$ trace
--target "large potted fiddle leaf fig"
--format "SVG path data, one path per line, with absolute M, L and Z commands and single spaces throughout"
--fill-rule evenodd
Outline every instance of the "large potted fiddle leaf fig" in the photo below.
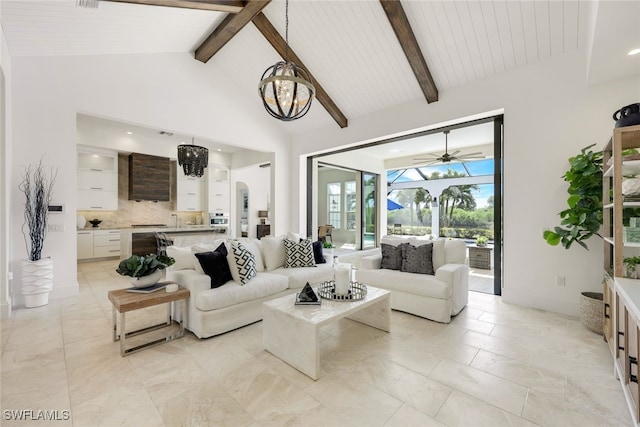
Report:
M 588 250 L 585 241 L 595 235 L 601 237 L 599 233 L 603 218 L 602 208 L 603 204 L 603 189 L 602 184 L 603 164 L 602 151 L 591 151 L 595 144 L 582 149 L 579 154 L 569 159 L 570 167 L 563 177 L 569 184 L 568 192 L 569 196 L 567 200 L 568 208 L 560 212 L 561 223 L 552 230 L 546 230 L 543 234 L 544 239 L 551 245 L 561 244 L 566 249 L 570 248 L 574 242 Z
M 603 174 L 603 160 L 601 151 L 595 152 L 590 149 L 595 145 L 591 145 L 582 149 L 579 154 L 569 159 L 570 167 L 563 177 L 569 184 L 568 192 L 569 196 L 567 200 L 568 208 L 560 212 L 561 225 L 554 227 L 554 230 L 546 230 L 543 234 L 544 239 L 553 246 L 560 244 L 568 250 L 574 242 L 588 250 L 585 241 L 595 235 L 600 236 L 599 232 L 602 224 L 603 190 L 602 182 Z M 580 299 L 580 315 L 581 323 L 593 332 L 602 334 L 603 314 L 603 294 L 594 292 L 582 292 Z

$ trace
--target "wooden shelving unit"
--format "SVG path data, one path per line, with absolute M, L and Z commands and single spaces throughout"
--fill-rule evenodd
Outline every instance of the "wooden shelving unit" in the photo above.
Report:
M 640 374 L 638 363 L 640 344 L 638 339 L 640 327 L 640 280 L 625 278 L 625 269 L 623 261 L 626 256 L 640 256 L 640 243 L 624 242 L 623 233 L 625 210 L 640 208 L 640 202 L 625 201 L 622 192 L 623 177 L 631 175 L 640 175 L 640 160 L 630 160 L 622 155 L 624 150 L 637 149 L 640 153 L 640 125 L 613 129 L 613 136 L 603 151 L 603 222 L 605 279 L 604 284 L 604 335 L 614 360 L 614 372 L 621 382 L 634 425 L 638 426 L 640 418 L 640 391 L 638 384 Z
M 617 128 L 613 130 L 613 136 L 603 150 L 603 163 L 604 167 L 603 180 L 603 233 L 605 241 L 605 270 L 611 272 L 614 277 L 625 277 L 623 261 L 625 254 L 624 248 L 640 248 L 640 243 L 623 243 L 623 214 L 625 209 L 632 208 L 640 208 L 640 202 L 634 201 L 625 201 L 622 192 L 622 177 L 631 174 L 640 174 L 640 159 L 629 162 L 624 161 L 622 154 L 623 150 L 634 149 L 640 150 L 640 126 Z

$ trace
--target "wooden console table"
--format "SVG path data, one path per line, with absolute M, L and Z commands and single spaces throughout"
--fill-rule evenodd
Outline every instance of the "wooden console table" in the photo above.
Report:
M 270 225 L 268 224 L 258 224 L 257 227 L 257 238 L 260 239 L 265 236 L 271 235 L 270 234 Z

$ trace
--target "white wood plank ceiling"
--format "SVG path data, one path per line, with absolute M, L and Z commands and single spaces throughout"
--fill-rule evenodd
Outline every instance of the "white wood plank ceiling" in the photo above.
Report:
M 429 1 L 403 0 L 402 4 L 441 96 L 448 89 L 573 51 L 586 45 L 587 0 L 540 0 L 526 1 L 498 0 L 467 0 Z M 289 0 L 289 43 L 346 116 L 350 119 L 424 97 L 387 18 L 378 0 Z M 0 20 L 12 56 L 83 55 L 127 53 L 192 52 L 227 14 L 218 12 L 106 2 L 100 2 L 98 9 L 78 8 L 75 0 L 30 1 L 0 0 Z M 245 95 L 257 98 L 257 84 L 264 70 L 280 58 L 253 25 L 249 24 L 208 62 L 207 66 L 222 68 Z M 290 132 L 296 133 L 332 123 L 332 119 L 317 102 L 306 119 L 287 124 Z M 284 38 L 285 30 L 285 0 L 274 0 L 262 11 Z
M 0 17 L 11 56 L 51 56 L 183 52 L 193 51 L 201 42 L 218 24 L 226 14 L 221 12 L 161 7 L 153 7 L 133 4 L 101 2 L 98 9 L 91 9 L 76 7 L 76 0 L 12 1 L 1 0 L 0 5 Z

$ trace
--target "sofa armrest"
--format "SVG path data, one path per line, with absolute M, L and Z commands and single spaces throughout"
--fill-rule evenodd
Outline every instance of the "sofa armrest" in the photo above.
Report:
M 211 288 L 211 278 L 194 270 L 177 270 L 173 271 L 167 271 L 166 279 L 174 282 L 186 288 L 190 291 L 192 297 L 194 297 L 201 292 Z
M 376 254 L 360 258 L 360 262 L 358 268 L 370 270 L 381 269 L 382 254 Z
M 453 299 L 452 315 L 457 314 L 468 302 L 468 296 L 469 266 L 462 264 L 445 264 L 436 271 L 435 278 L 452 285 L 452 301 Z

